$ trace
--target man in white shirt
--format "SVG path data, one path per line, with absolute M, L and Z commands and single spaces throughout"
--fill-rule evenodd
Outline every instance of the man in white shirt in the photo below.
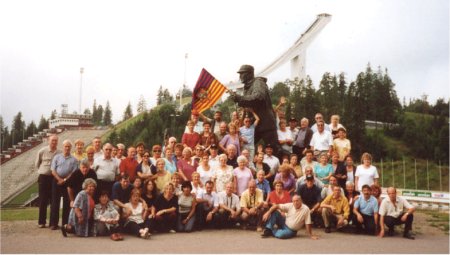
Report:
M 266 176 L 266 179 L 272 184 L 274 180 L 275 176 L 278 171 L 279 165 L 280 167 L 280 162 L 278 158 L 277 157 L 273 155 L 273 148 L 271 144 L 267 144 L 265 147 L 265 153 L 263 162 L 270 166 L 270 172 L 268 176 Z
M 237 195 L 233 193 L 233 185 L 230 181 L 230 183 L 226 184 L 226 190 L 218 194 L 219 205 L 219 209 L 217 213 L 215 213 L 214 218 L 214 222 L 216 223 L 216 227 L 219 229 L 226 227 L 230 227 L 234 226 L 238 222 L 240 213 L 241 213 L 240 200 Z
M 415 209 L 408 201 L 401 197 L 398 198 L 396 189 L 393 187 L 389 187 L 387 190 L 388 197 L 384 198 L 384 199 L 381 203 L 379 210 L 380 220 L 380 230 L 379 237 L 383 237 L 385 234 L 385 224 L 389 228 L 388 233 L 389 237 L 394 235 L 394 225 L 400 225 L 405 224 L 404 229 L 403 237 L 409 239 L 414 240 L 415 238 L 410 232 L 412 228 L 413 216 Z
M 273 235 L 274 237 L 282 239 L 286 239 L 291 238 L 297 235 L 297 231 L 301 229 L 305 225 L 308 233 L 310 237 L 314 240 L 318 239 L 318 237 L 312 233 L 310 211 L 308 207 L 302 203 L 300 196 L 294 195 L 292 199 L 292 203 L 282 204 L 275 204 L 265 213 L 263 217 L 263 221 L 267 222 L 262 237 L 268 237 Z M 284 218 L 278 210 L 280 210 L 286 214 Z M 276 230 L 274 227 L 275 223 L 278 227 Z
M 96 137 L 92 140 L 92 144 L 94 148 L 94 159 L 98 158 L 99 157 L 103 156 L 102 146 L 101 139 L 100 137 Z
M 219 208 L 219 202 L 217 193 L 213 191 L 214 182 L 208 180 L 205 184 L 205 189 L 200 189 L 197 193 L 196 199 L 197 203 L 196 210 L 196 224 L 197 228 L 202 229 L 205 227 L 209 227 L 213 225 L 213 221 L 214 215 L 218 212 Z
M 97 196 L 103 190 L 107 191 L 110 197 L 112 192 L 112 187 L 115 181 L 116 176 L 120 174 L 119 169 L 119 160 L 115 158 L 112 158 L 111 151 L 112 153 L 112 144 L 106 143 L 103 147 L 104 155 L 94 160 L 93 168 L 97 175 L 98 180 L 97 183 Z
M 320 122 L 324 122 L 323 115 L 320 113 L 316 113 L 315 118 L 316 123 L 311 127 L 311 129 L 314 133 L 318 132 L 318 130 L 317 123 Z M 331 134 L 331 130 L 329 126 L 329 124 L 328 126 L 325 122 L 324 125 L 324 129 L 330 132 Z
M 323 121 L 319 121 L 318 123 L 317 121 L 317 127 L 318 131 L 314 133 L 312 137 L 310 142 L 311 150 L 313 150 L 316 157 L 322 153 L 327 153 L 329 157 L 330 156 L 333 148 L 332 145 L 333 145 L 333 141 L 331 133 L 324 128 L 325 123 Z
M 211 144 L 209 151 L 210 155 L 208 163 L 211 168 L 211 169 L 215 170 L 219 165 L 219 163 L 218 148 L 216 144 Z

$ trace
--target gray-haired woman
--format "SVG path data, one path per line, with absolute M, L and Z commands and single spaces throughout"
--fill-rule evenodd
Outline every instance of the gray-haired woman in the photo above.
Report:
M 69 216 L 68 223 L 61 228 L 63 236 L 67 238 L 67 232 L 74 233 L 78 236 L 86 237 L 92 235 L 93 229 L 93 211 L 95 207 L 94 197 L 95 191 L 97 184 L 95 180 L 91 178 L 88 178 L 83 181 L 82 187 L 83 191 L 79 192 L 75 199 L 73 207 L 70 212 Z

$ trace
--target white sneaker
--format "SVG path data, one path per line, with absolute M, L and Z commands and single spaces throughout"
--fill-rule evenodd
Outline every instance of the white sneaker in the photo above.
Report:
M 172 233 L 176 233 L 176 231 L 172 229 L 168 232 Z

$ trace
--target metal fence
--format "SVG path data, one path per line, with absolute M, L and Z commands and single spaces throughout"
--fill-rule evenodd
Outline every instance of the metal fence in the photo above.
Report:
M 382 187 L 394 186 L 394 187 L 406 189 L 442 191 L 449 191 L 449 165 L 427 160 L 405 159 L 399 160 L 384 160 L 382 159 L 378 162 L 373 162 L 373 165 L 377 167 L 380 178 L 379 182 Z

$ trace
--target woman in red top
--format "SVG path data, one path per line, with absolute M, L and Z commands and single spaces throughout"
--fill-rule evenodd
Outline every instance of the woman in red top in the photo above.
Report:
M 178 160 L 177 165 L 178 172 L 183 180 L 188 181 L 186 180 L 192 181 L 192 175 L 196 170 L 198 166 L 198 163 L 194 160 L 192 158 L 192 151 L 189 147 L 185 147 L 182 153 L 182 159 Z
M 194 122 L 190 120 L 187 123 L 188 131 L 183 134 L 182 139 L 182 143 L 185 148 L 188 147 L 192 150 L 196 147 L 195 146 L 201 142 L 201 138 L 199 134 L 196 132 L 194 132 Z
M 274 190 L 270 192 L 267 198 L 267 201 L 266 201 L 269 205 L 269 207 L 273 205 L 274 204 L 281 204 L 290 203 L 291 201 L 291 197 L 288 191 L 284 190 L 283 187 L 283 183 L 280 181 L 274 181 Z

